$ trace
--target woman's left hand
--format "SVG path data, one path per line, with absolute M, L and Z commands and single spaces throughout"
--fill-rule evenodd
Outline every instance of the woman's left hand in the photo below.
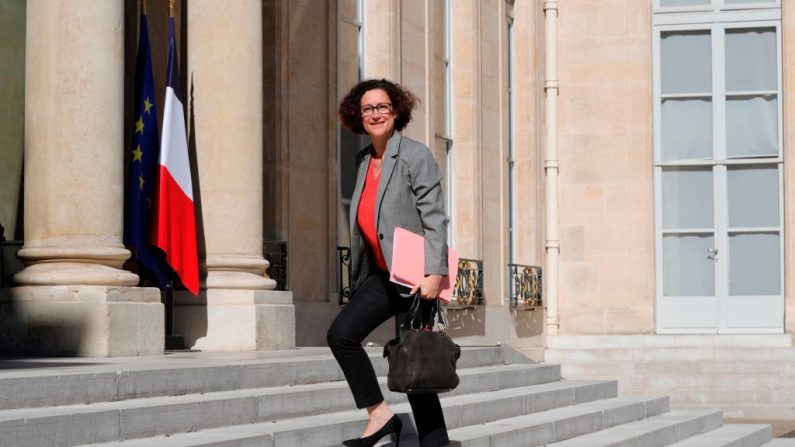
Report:
M 442 275 L 427 275 L 421 283 L 414 286 L 410 293 L 415 294 L 419 289 L 421 298 L 427 300 L 433 300 L 438 298 L 440 285 L 442 279 Z

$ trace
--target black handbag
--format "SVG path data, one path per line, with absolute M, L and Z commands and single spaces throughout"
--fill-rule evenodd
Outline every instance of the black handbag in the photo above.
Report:
M 460 348 L 446 333 L 446 328 L 437 299 L 432 309 L 433 314 L 429 324 L 423 324 L 419 293 L 417 293 L 405 322 L 401 325 L 398 337 L 385 344 L 383 355 L 388 361 L 389 366 L 388 377 L 388 387 L 391 391 L 409 394 L 438 393 L 451 391 L 459 385 L 459 379 L 456 373 L 456 363 L 460 355 Z M 435 316 L 439 319 L 440 331 L 433 331 Z

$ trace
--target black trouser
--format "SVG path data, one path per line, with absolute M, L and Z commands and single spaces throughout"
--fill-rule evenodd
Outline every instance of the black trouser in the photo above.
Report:
M 364 408 L 378 404 L 384 400 L 377 378 L 369 358 L 362 346 L 363 340 L 376 328 L 391 317 L 396 316 L 396 334 L 407 315 L 412 299 L 400 297 L 395 285 L 389 282 L 385 272 L 379 272 L 368 277 L 337 316 L 329 329 L 327 336 L 328 343 L 343 372 L 350 387 L 357 407 Z M 448 439 L 443 413 L 437 394 L 408 395 L 418 433 L 421 447 L 447 445 Z M 432 301 L 422 300 L 423 316 L 428 315 Z

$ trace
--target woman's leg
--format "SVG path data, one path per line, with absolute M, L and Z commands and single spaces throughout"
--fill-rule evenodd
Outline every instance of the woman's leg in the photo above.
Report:
M 446 446 L 449 442 L 443 411 L 437 394 L 409 394 L 408 399 L 412 409 L 421 447 L 429 447 Z M 396 331 L 399 332 L 399 328 L 408 316 L 408 307 L 412 299 L 402 298 L 403 308 L 396 318 Z M 421 300 L 421 307 L 423 319 L 423 323 L 428 323 L 435 302 L 427 300 Z
M 414 394 L 408 396 L 414 417 L 415 422 L 421 447 L 428 447 L 447 446 L 449 442 L 443 411 L 437 394 Z
M 387 292 L 385 280 L 377 275 L 370 275 L 351 298 L 348 304 L 344 306 L 331 325 L 327 334 L 327 341 L 344 374 L 352 392 L 357 408 L 366 408 L 375 406 L 384 401 L 383 396 L 369 357 L 361 345 L 363 341 L 374 329 L 394 315 Z

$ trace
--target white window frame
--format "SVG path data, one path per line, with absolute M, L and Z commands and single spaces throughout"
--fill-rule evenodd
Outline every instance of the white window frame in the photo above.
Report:
M 664 14 L 669 15 L 675 15 L 679 13 L 683 15 L 690 16 L 691 21 L 693 17 L 693 13 L 708 12 L 706 13 L 719 12 L 727 12 L 743 10 L 751 10 L 755 12 L 760 10 L 771 9 L 778 9 L 780 13 L 781 4 L 781 0 L 771 0 L 765 3 L 727 4 L 726 0 L 711 0 L 709 4 L 705 5 L 670 7 L 661 7 L 662 0 L 653 0 L 652 12 L 656 15 Z M 709 20 L 698 20 L 702 22 L 706 22 Z
M 662 171 L 664 167 L 683 166 L 711 166 L 713 174 L 714 220 L 712 229 L 702 229 L 712 233 L 719 258 L 727 261 L 716 262 L 715 277 L 715 300 L 747 299 L 747 297 L 732 297 L 727 289 L 729 278 L 728 266 L 730 233 L 744 233 L 743 229 L 735 228 L 729 229 L 727 196 L 727 172 L 729 166 L 774 165 L 778 167 L 779 179 L 779 227 L 746 229 L 754 233 L 771 231 L 779 233 L 780 300 L 781 315 L 784 316 L 785 278 L 784 260 L 785 234 L 784 219 L 783 108 L 781 11 L 756 7 L 752 10 L 738 11 L 740 7 L 720 9 L 723 1 L 715 5 L 715 12 L 704 14 L 654 14 L 653 20 L 654 132 L 655 237 L 656 308 L 656 328 L 658 333 L 780 333 L 784 330 L 782 318 L 780 327 L 762 328 L 732 328 L 727 325 L 726 305 L 716 302 L 717 309 L 716 324 L 714 328 L 693 329 L 663 328 L 659 308 L 662 301 L 663 289 Z M 740 159 L 727 158 L 725 152 L 726 119 L 725 114 L 726 93 L 725 82 L 725 30 L 775 27 L 777 40 L 777 90 L 768 92 L 776 95 L 778 111 L 778 156 Z M 662 162 L 661 108 L 663 97 L 691 97 L 708 96 L 712 99 L 713 121 L 713 159 L 707 160 Z M 670 31 L 701 31 L 710 31 L 712 55 L 712 91 L 705 94 L 661 95 L 660 50 L 661 34 Z M 698 230 L 688 229 L 685 233 L 698 233 Z M 655 7 L 659 4 L 659 0 L 655 0 Z M 676 230 L 664 232 L 672 234 Z

